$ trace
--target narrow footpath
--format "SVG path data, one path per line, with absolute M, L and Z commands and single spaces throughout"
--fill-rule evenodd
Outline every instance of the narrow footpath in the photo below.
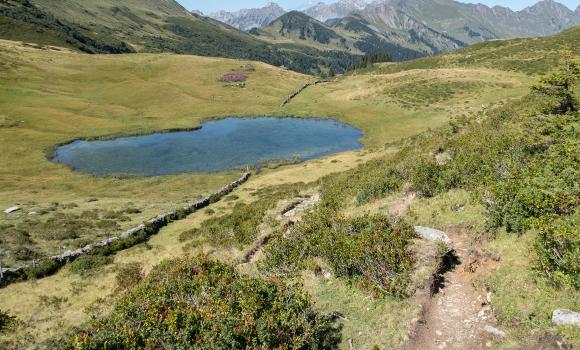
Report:
M 494 339 L 505 336 L 502 331 L 496 328 L 491 308 L 488 304 L 493 296 L 473 287 L 472 282 L 481 270 L 498 268 L 499 262 L 482 257 L 477 254 L 469 256 L 467 229 L 456 228 L 447 232 L 455 247 L 455 252 L 446 260 L 446 268 L 436 288 L 432 299 L 424 305 L 423 318 L 419 323 L 414 335 L 405 349 L 410 350 L 420 350 L 443 349 L 471 350 L 490 349 Z

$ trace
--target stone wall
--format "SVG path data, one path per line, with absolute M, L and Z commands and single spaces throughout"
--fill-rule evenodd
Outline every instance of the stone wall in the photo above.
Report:
M 14 282 L 21 281 L 31 278 L 40 278 L 48 276 L 58 271 L 61 267 L 74 260 L 80 256 L 98 249 L 104 249 L 112 247 L 114 242 L 116 243 L 114 251 L 125 249 L 133 245 L 138 244 L 146 240 L 151 236 L 158 233 L 165 226 L 174 221 L 181 220 L 189 215 L 218 201 L 249 179 L 251 173 L 245 173 L 241 178 L 224 187 L 217 192 L 210 195 L 196 202 L 186 206 L 158 216 L 136 227 L 130 229 L 120 234 L 119 236 L 106 239 L 97 243 L 91 244 L 73 251 L 67 251 L 58 256 L 53 256 L 43 260 L 39 261 L 33 265 L 25 266 L 17 268 L 1 268 L 0 288 Z
M 293 99 L 306 89 L 311 86 L 314 86 L 322 83 L 329 82 L 326 80 L 317 80 L 319 81 L 311 82 L 307 83 L 291 94 L 282 102 L 281 107 L 283 107 L 286 105 Z

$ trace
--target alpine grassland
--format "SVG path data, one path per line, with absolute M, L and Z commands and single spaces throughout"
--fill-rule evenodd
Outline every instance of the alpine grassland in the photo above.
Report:
M 333 118 L 363 130 L 363 149 L 301 163 L 255 169 L 250 180 L 210 207 L 168 225 L 143 242 L 109 254 L 87 254 L 48 276 L 12 284 L 0 288 L 0 347 L 8 349 L 226 349 L 403 349 L 422 310 L 415 297 L 430 292 L 452 249 L 442 242 L 421 240 L 413 226 L 427 226 L 449 232 L 460 231 L 468 235 L 465 249 L 493 259 L 495 268 L 483 269 L 472 283 L 484 295 L 488 292 L 496 321 L 506 334 L 489 344 L 500 349 L 532 348 L 552 338 L 572 348 L 580 346 L 577 328 L 552 325 L 550 318 L 554 308 L 580 309 L 578 208 L 579 138 L 580 28 L 551 37 L 488 42 L 443 55 L 401 63 L 366 63 L 344 75 L 310 86 L 283 107 L 281 102 L 302 86 L 319 78 L 256 62 L 169 54 L 90 55 L 55 47 L 0 40 L 0 204 L 5 208 L 17 205 L 21 211 L 0 215 L 1 262 L 9 267 L 39 261 L 44 257 L 119 234 L 123 230 L 211 193 L 239 177 L 239 171 L 154 177 L 118 176 L 93 177 L 49 161 L 55 146 L 77 139 L 94 139 L 196 128 L 211 118 L 260 115 Z M 232 72 L 244 72 L 244 84 L 230 84 L 219 79 Z

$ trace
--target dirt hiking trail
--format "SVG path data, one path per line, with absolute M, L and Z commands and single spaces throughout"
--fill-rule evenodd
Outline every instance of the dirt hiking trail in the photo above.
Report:
M 423 304 L 423 319 L 419 321 L 414 333 L 406 347 L 407 350 L 455 349 L 460 350 L 469 350 L 490 349 L 495 338 L 506 336 L 497 327 L 489 303 L 492 295 L 476 289 L 472 286 L 472 282 L 481 270 L 495 269 L 499 266 L 498 262 L 482 256 L 476 252 L 470 254 L 468 244 L 468 230 L 464 228 L 452 228 L 446 231 L 454 245 L 455 251 L 447 256 L 443 273 L 436 283 L 433 297 Z

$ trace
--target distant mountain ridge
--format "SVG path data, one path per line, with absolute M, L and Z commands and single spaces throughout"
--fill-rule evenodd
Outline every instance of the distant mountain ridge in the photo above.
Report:
M 5 0 L 0 0 L 0 38 L 46 45 L 60 46 L 90 53 L 128 53 L 133 52 L 190 54 L 262 61 L 277 66 L 284 66 L 292 70 L 312 74 L 320 74 L 331 69 L 336 72 L 342 72 L 352 63 L 357 60 L 357 54 L 344 51 L 329 51 L 301 45 L 275 45 L 240 31 L 219 21 L 188 11 L 175 0 Z
M 244 9 L 234 12 L 221 11 L 209 14 L 208 16 L 239 29 L 243 31 L 248 31 L 254 28 L 257 28 L 269 25 L 273 21 L 286 13 L 287 12 L 276 3 L 270 3 L 264 7 L 252 9 Z
M 302 11 L 310 17 L 333 26 L 339 25 L 341 19 L 357 14 L 380 29 L 378 34 L 383 35 L 392 30 L 409 30 L 410 22 L 422 24 L 431 29 L 458 41 L 468 44 L 494 39 L 551 35 L 580 24 L 580 6 L 574 11 L 559 3 L 552 0 L 543 0 L 520 11 L 514 11 L 506 7 L 498 6 L 490 7 L 480 4 L 468 4 L 450 0 L 376 0 L 370 3 L 364 0 L 339 0 L 338 2 L 327 4 L 321 2 Z M 265 27 L 287 12 L 273 2 L 267 6 L 260 9 L 247 9 L 234 12 L 221 11 L 209 16 L 247 32 L 253 27 Z M 378 17 L 384 18 L 384 22 L 376 21 Z M 405 17 L 409 22 L 400 20 Z
M 386 52 L 399 61 L 450 51 L 481 41 L 514 37 L 547 35 L 580 24 L 580 10 L 573 11 L 551 0 L 544 0 L 533 6 L 517 12 L 504 7 L 492 7 L 460 3 L 450 0 L 381 0 L 368 4 L 363 0 L 342 0 L 333 4 L 317 4 L 301 12 L 287 12 L 274 3 L 257 10 L 242 10 L 232 14 L 222 13 L 223 21 L 230 21 L 229 25 L 196 12 L 187 10 L 175 0 L 8 0 L 0 0 L 0 38 L 71 48 L 89 53 L 164 52 L 256 60 L 310 74 L 342 72 L 365 53 Z
M 379 31 L 368 18 L 355 13 L 340 20 L 332 26 L 328 25 L 297 11 L 292 11 L 285 14 L 266 27 L 252 29 L 250 33 L 261 39 L 276 44 L 292 43 L 320 49 L 336 50 L 359 54 L 374 52 L 385 52 L 391 55 L 393 59 L 398 61 L 411 59 L 437 53 L 451 51 L 465 46 L 465 44 L 435 31 L 409 18 L 403 13 L 397 13 L 391 20 L 400 24 L 405 29 L 397 30 Z M 376 21 L 382 21 L 379 16 Z
M 328 4 L 321 2 L 303 11 L 303 12 L 311 17 L 323 22 L 330 20 L 343 18 L 352 13 L 353 11 L 362 10 L 367 6 L 367 2 L 364 0 L 340 0 L 334 3 Z

